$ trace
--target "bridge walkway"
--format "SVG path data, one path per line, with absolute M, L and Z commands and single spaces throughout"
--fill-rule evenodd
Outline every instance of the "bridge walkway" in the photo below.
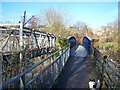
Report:
M 96 81 L 97 77 L 93 71 L 95 67 L 94 62 L 91 62 L 90 56 L 84 57 L 80 57 L 70 56 L 67 63 L 66 64 L 62 72 L 54 84 L 52 88 L 88 88 L 88 85 L 89 79 L 93 79 L 93 77 Z

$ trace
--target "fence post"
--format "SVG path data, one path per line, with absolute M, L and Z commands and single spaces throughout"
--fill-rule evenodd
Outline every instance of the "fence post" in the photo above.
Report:
M 102 69 L 101 78 L 101 88 L 102 88 L 104 80 L 104 76 L 106 68 L 107 60 L 106 62 L 107 56 L 105 54 L 103 57 Z
M 54 67 L 55 69 L 54 63 L 51 67 L 51 72 L 53 75 L 54 78 L 54 71 L 55 73 Z M 52 55 L 51 59 L 51 63 L 55 62 L 54 61 L 54 55 Z
M 61 59 L 61 63 L 62 67 L 61 65 L 62 69 L 64 65 L 64 53 L 63 55 L 64 49 L 62 49 Z
M 2 53 L 0 53 L 0 90 L 2 87 L 2 62 L 3 60 Z
M 19 35 L 20 49 L 20 69 L 21 67 L 20 72 L 23 72 L 23 68 L 24 70 L 23 65 L 23 26 L 22 28 L 23 24 L 20 25 Z M 25 77 L 26 76 L 22 76 L 21 78 L 20 76 L 20 89 L 23 89 L 24 87 L 25 79 L 24 81 Z

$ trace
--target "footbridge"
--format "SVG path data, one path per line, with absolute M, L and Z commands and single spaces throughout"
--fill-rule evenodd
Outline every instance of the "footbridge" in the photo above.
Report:
M 0 44 L 1 45 L 0 50 L 0 64 L 1 68 L 0 75 L 1 82 L 0 83 L 0 88 L 3 89 L 14 89 L 12 88 L 21 89 L 41 89 L 45 88 L 49 89 L 60 88 L 88 88 L 88 84 L 89 80 L 94 78 L 96 80 L 100 79 L 101 83 L 101 88 L 106 88 L 110 90 L 117 90 L 120 86 L 120 70 L 119 72 L 120 65 L 111 61 L 111 60 L 97 49 L 95 47 L 91 46 L 90 50 L 90 54 L 83 57 L 78 54 L 81 54 L 85 52 L 85 50 L 80 48 L 84 46 L 76 45 L 75 47 L 71 48 L 69 43 L 53 52 L 53 51 L 56 47 L 56 39 L 59 38 L 63 38 L 42 31 L 28 28 L 24 27 L 24 29 L 21 24 L 11 25 L 2 25 L 1 23 L 0 28 L 0 41 L 1 39 Z M 34 58 L 38 57 L 43 55 L 47 56 L 43 58 L 39 58 L 39 60 L 35 63 L 33 63 Z M 15 26 L 17 27 L 12 27 Z

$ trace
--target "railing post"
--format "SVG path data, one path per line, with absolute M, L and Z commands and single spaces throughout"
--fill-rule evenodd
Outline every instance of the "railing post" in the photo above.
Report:
M 103 62 L 102 67 L 101 80 L 102 84 L 101 82 L 101 88 L 102 88 L 104 80 L 104 76 L 106 68 L 107 60 L 106 62 L 107 56 L 105 56 L 107 55 L 103 56 Z
M 64 65 L 64 53 L 63 55 L 64 50 L 62 48 L 61 60 L 61 64 L 62 66 L 61 67 L 65 66 Z
M 23 25 L 21 23 L 20 27 L 19 36 L 20 48 L 20 69 L 21 67 L 20 72 L 22 72 L 24 67 L 23 66 L 23 61 L 22 63 L 23 59 Z M 23 89 L 24 88 L 25 78 L 23 75 L 21 78 L 20 76 L 20 88 Z
M 0 90 L 2 87 L 2 62 L 3 60 L 2 53 L 0 53 Z
M 54 78 L 54 67 L 55 69 L 54 63 L 51 68 L 51 72 L 53 75 Z M 52 55 L 51 59 L 51 63 L 55 62 L 54 61 L 54 55 Z

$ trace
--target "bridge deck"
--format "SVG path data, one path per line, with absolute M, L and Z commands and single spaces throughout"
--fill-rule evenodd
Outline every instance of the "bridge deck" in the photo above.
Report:
M 88 85 L 89 79 L 93 79 L 94 77 L 94 79 L 98 78 L 94 75 L 96 74 L 93 74 L 93 68 L 95 68 L 94 65 L 89 58 L 89 56 L 85 58 L 79 57 L 78 58 L 74 57 L 71 56 L 68 60 L 68 62 L 67 62 L 65 67 L 64 68 L 64 69 L 57 80 L 56 81 L 54 85 L 53 84 L 53 88 L 88 88 Z

